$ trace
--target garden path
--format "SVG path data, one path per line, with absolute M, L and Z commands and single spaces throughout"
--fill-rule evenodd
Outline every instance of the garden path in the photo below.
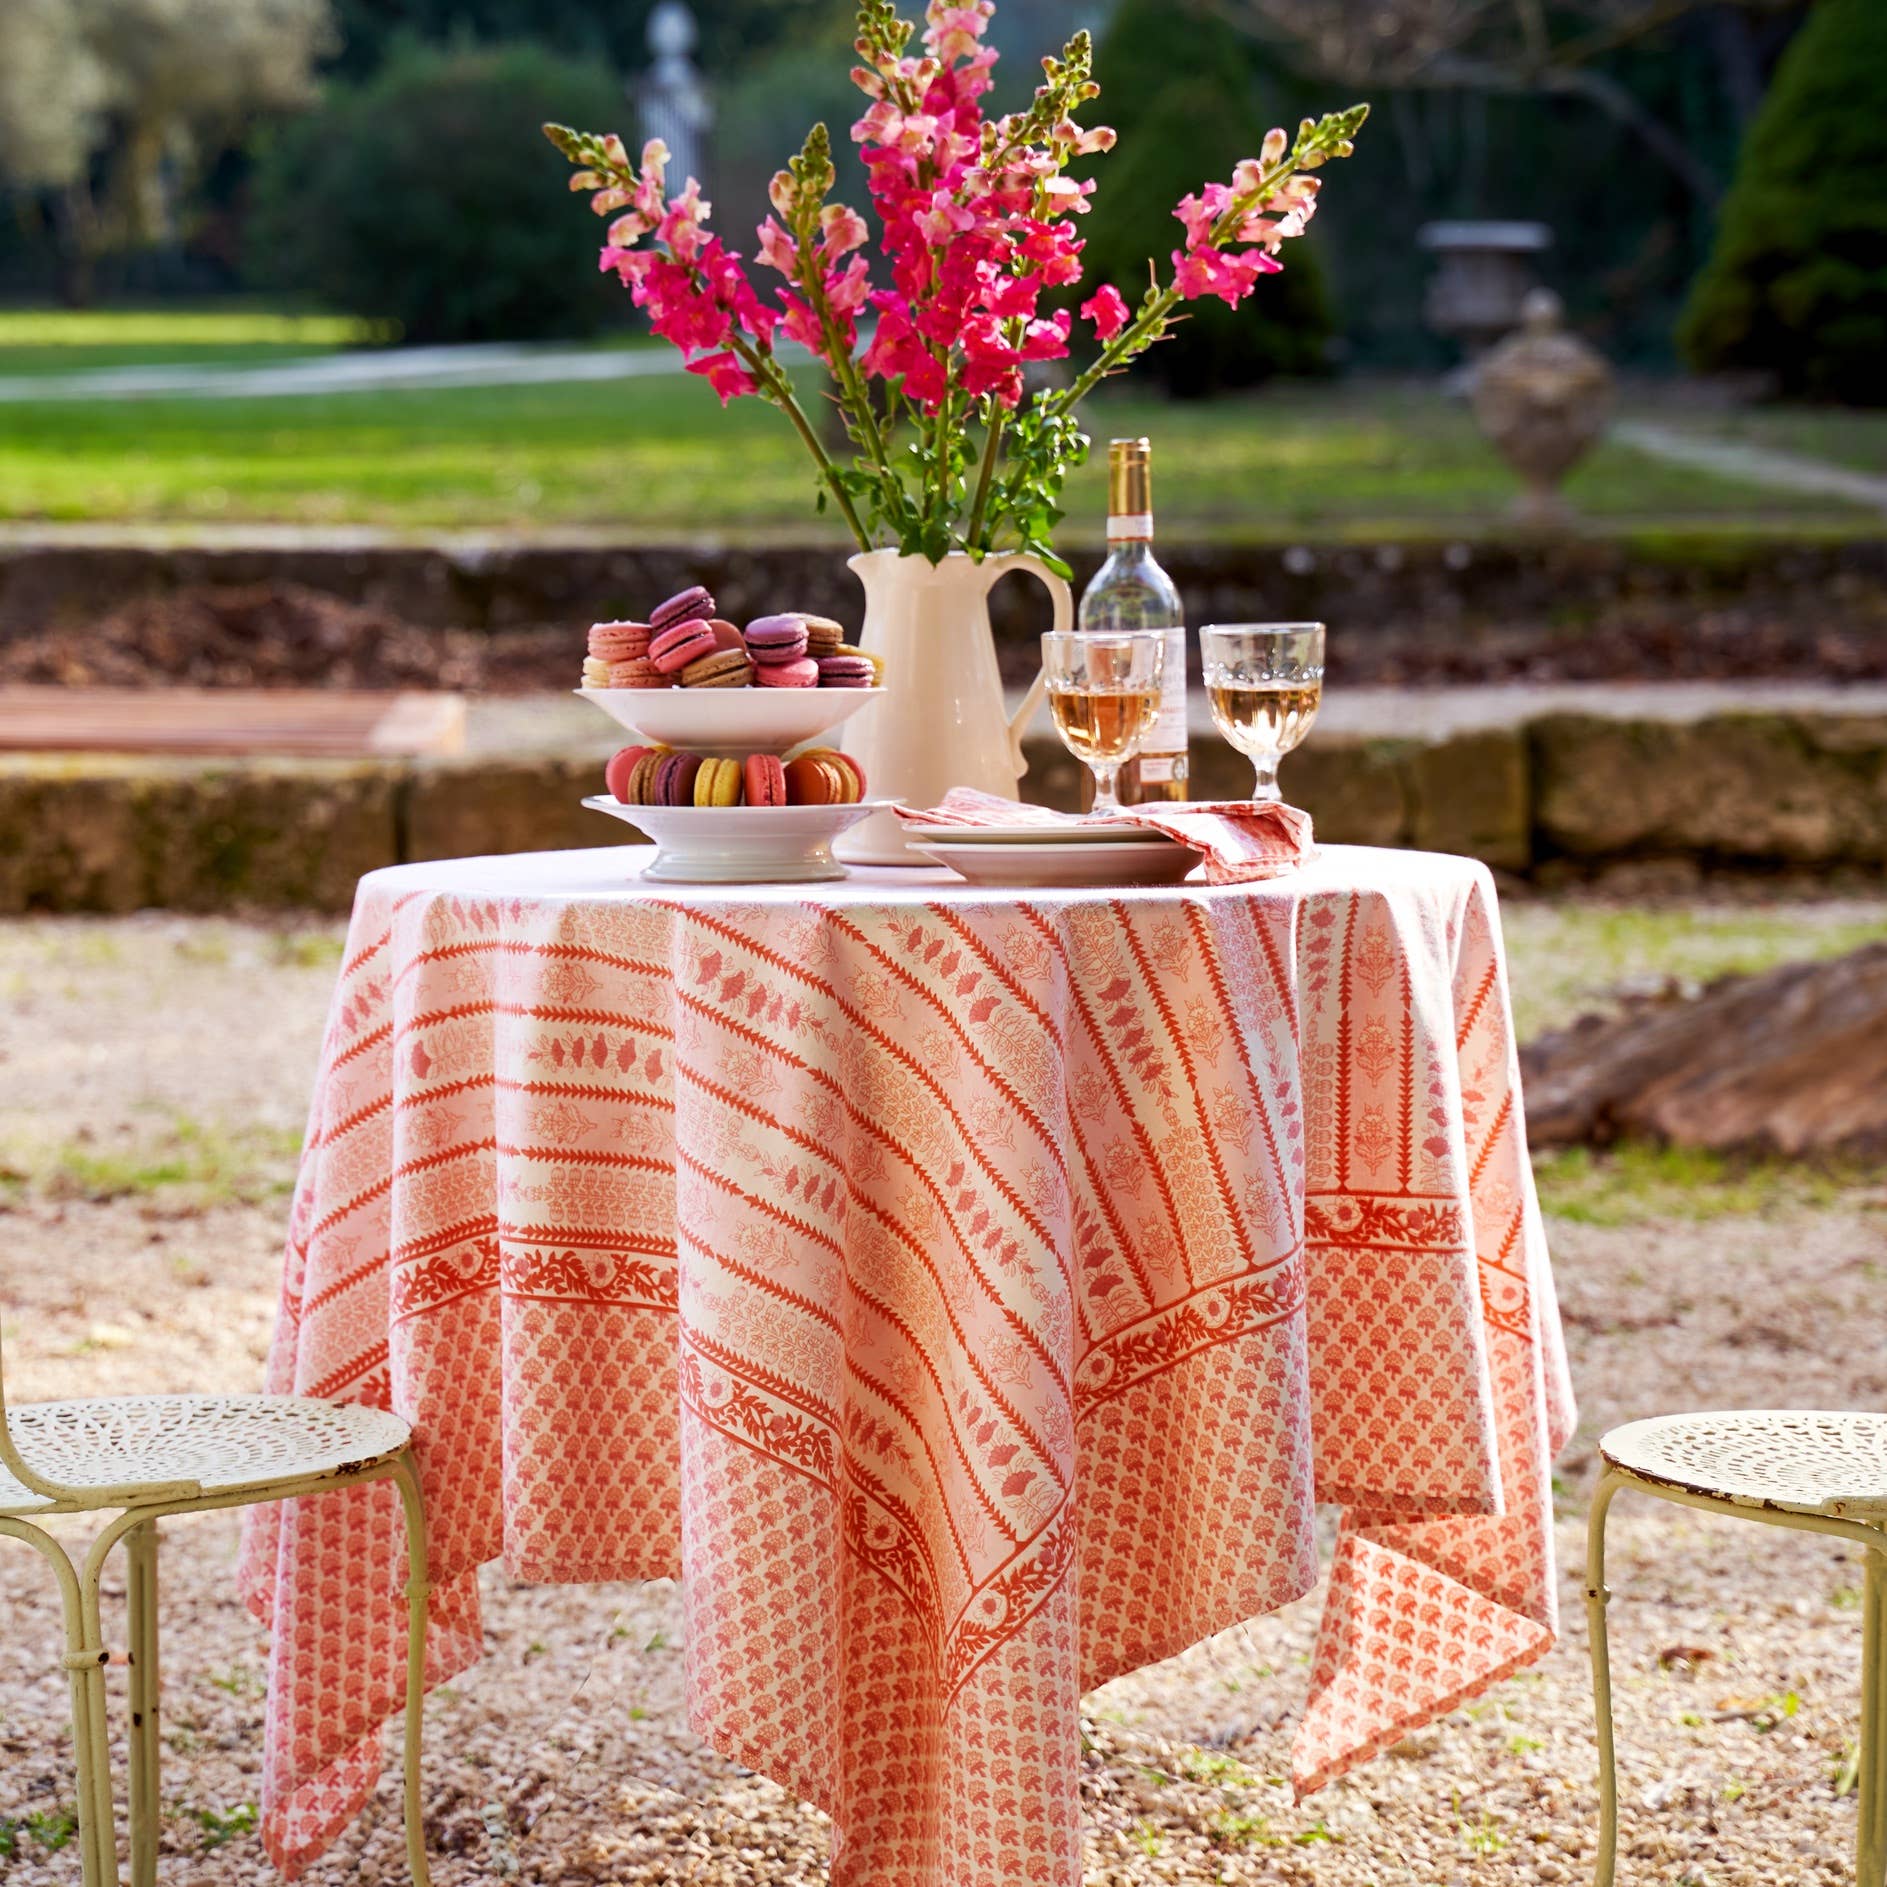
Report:
M 1887 514 L 1887 478 L 1805 456 L 1739 442 L 1712 439 L 1667 425 L 1641 421 L 1622 421 L 1613 426 L 1611 437 L 1651 456 L 1730 478 L 1805 495 L 1823 495 L 1877 508 Z

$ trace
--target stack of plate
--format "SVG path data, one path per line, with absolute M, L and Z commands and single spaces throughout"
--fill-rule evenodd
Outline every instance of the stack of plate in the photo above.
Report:
M 1182 880 L 1201 862 L 1198 851 L 1147 827 L 1124 821 L 1091 820 L 1078 823 L 965 826 L 937 826 L 906 822 L 903 829 L 915 848 L 976 884 L 999 886 L 1111 886 L 1171 884 Z

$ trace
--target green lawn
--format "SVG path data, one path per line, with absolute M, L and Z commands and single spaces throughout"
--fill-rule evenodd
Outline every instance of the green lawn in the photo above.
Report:
M 782 418 L 750 399 L 721 412 L 705 384 L 681 377 L 547 386 L 375 391 L 308 398 L 106 400 L 0 404 L 0 520 L 361 522 L 397 528 L 597 526 L 639 535 L 815 529 L 812 475 Z M 1335 385 L 1185 405 L 1110 389 L 1086 413 L 1095 438 L 1145 431 L 1156 443 L 1158 502 L 1166 534 L 1268 539 L 1306 534 L 1457 533 L 1499 528 L 1514 487 L 1462 408 L 1416 387 Z M 0 376 L 148 362 L 252 363 L 329 351 L 364 337 L 348 323 L 248 312 L 164 316 L 0 314 Z M 1625 530 L 1641 524 L 1865 529 L 1871 514 L 1725 481 L 1607 445 L 1575 475 L 1568 492 L 1596 526 Z M 1069 488 L 1070 537 L 1097 536 L 1105 493 L 1100 454 Z
M 0 310 L 0 376 L 61 374 L 97 368 L 172 365 L 260 365 L 284 358 L 307 358 L 380 339 L 372 325 L 348 318 L 242 310 L 163 312 Z
M 1828 958 L 1887 937 L 1887 901 L 1872 898 L 1742 905 L 1618 905 L 1538 899 L 1510 901 L 1501 913 L 1509 957 L 1510 985 L 1518 1033 L 1523 1042 L 1571 1021 L 1582 1012 L 1614 1008 L 1613 992 L 1627 979 L 1651 975 L 1704 983 L 1727 974 L 1756 972 L 1786 961 Z

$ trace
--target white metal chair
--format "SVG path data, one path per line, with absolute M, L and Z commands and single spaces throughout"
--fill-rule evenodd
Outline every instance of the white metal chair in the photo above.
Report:
M 1864 1548 L 1862 1715 L 1858 1759 L 1858 1887 L 1883 1887 L 1887 1880 L 1887 1414 L 1783 1411 L 1735 1411 L 1662 1416 L 1630 1423 L 1605 1434 L 1598 1447 L 1604 1466 L 1590 1509 L 1586 1592 L 1601 1767 L 1601 1831 L 1596 1873 L 1597 1887 L 1613 1887 L 1617 1834 L 1617 1789 L 1606 1626 L 1605 1523 L 1611 1499 L 1626 1486 L 1677 1504 L 1847 1540 Z
M 51 1563 L 62 1601 L 77 1773 L 79 1834 L 84 1887 L 115 1887 L 119 1880 L 103 1669 L 109 1661 L 100 1620 L 99 1581 L 110 1551 L 122 1540 L 126 1548 L 130 1707 L 129 1778 L 131 1881 L 137 1887 L 155 1882 L 160 1813 L 159 1670 L 156 1589 L 158 1521 L 170 1515 L 258 1504 L 387 1479 L 397 1486 L 404 1509 L 409 1552 L 404 1808 L 407 1854 L 415 1887 L 428 1887 L 419 1793 L 428 1572 L 426 1526 L 407 1423 L 375 1408 L 293 1397 L 147 1396 L 31 1404 L 7 1410 L 0 1376 L 0 1535 L 24 1540 Z M 45 1516 L 118 1510 L 78 1563 L 36 1522 Z

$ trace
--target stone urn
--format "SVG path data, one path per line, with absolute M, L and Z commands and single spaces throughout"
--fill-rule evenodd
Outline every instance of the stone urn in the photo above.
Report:
M 1601 437 L 1610 421 L 1615 377 L 1603 356 L 1563 328 L 1561 299 L 1550 290 L 1536 289 L 1525 298 L 1521 330 L 1493 348 L 1479 364 L 1470 399 L 1483 433 L 1520 476 L 1524 488 L 1513 509 L 1517 521 L 1535 528 L 1563 528 L 1572 518 L 1558 487 L 1567 474 Z

